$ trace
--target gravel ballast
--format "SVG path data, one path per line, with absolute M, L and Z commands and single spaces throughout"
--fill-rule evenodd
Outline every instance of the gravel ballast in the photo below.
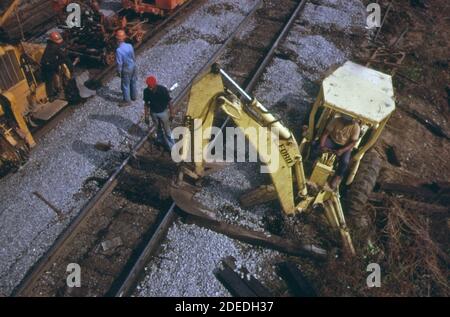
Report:
M 147 274 L 134 295 L 139 296 L 218 296 L 229 295 L 211 273 L 224 256 L 232 255 L 258 277 L 263 284 L 274 286 L 280 279 L 274 275 L 273 264 L 286 257 L 278 253 L 253 247 L 243 248 L 241 243 L 216 233 L 190 225 L 177 222 L 171 229 L 159 257 L 150 263 L 147 268 Z M 297 25 L 290 32 L 280 50 L 289 54 L 274 58 L 268 67 L 261 81 L 255 89 L 254 94 L 263 105 L 269 108 L 283 100 L 300 101 L 312 103 L 316 98 L 319 84 L 328 70 L 345 62 L 351 56 L 347 51 L 343 51 L 336 46 L 333 37 L 316 34 L 312 31 L 306 32 L 304 26 Z M 247 209 L 243 208 L 239 205 L 239 196 L 249 189 L 268 181 L 266 177 L 260 175 L 258 164 L 242 163 L 235 163 L 207 177 L 201 191 L 194 196 L 203 205 L 215 211 L 222 220 L 256 230 L 265 230 L 263 219 L 268 212 L 281 213 L 280 209 L 268 204 Z M 364 32 L 365 11 L 361 1 L 329 1 L 315 1 L 299 18 L 300 24 L 307 21 L 311 25 L 318 26 L 318 30 L 331 28 L 344 36 L 355 31 Z M 306 241 L 308 228 L 294 219 L 286 220 L 284 231 L 295 231 L 304 227 L 296 236 Z M 322 17 L 332 13 L 335 18 L 329 20 Z M 315 10 L 323 15 L 311 17 Z M 252 26 L 246 28 L 246 35 L 251 32 Z M 317 242 L 314 237 L 309 237 L 313 243 Z M 338 16 L 345 17 L 341 21 Z
M 106 177 L 144 133 L 145 127 L 141 125 L 141 131 L 132 135 L 127 132 L 133 124 L 139 121 L 144 108 L 139 100 L 130 107 L 120 109 L 117 105 L 120 100 L 120 82 L 118 78 L 113 78 L 92 98 L 61 122 L 40 140 L 38 146 L 33 150 L 29 162 L 18 172 L 0 180 L 0 199 L 2 203 L 0 207 L 0 293 L 9 294 L 25 275 L 28 270 L 50 246 L 86 202 L 94 193 L 83 188 L 84 181 L 91 176 Z M 172 93 L 175 97 L 197 72 L 203 64 L 238 25 L 245 15 L 256 4 L 256 0 L 242 2 L 235 0 L 225 1 L 209 0 L 198 10 L 190 15 L 186 21 L 170 31 L 164 36 L 155 45 L 139 55 L 137 61 L 139 72 L 139 92 L 143 89 L 143 79 L 150 74 L 155 74 L 161 83 L 168 86 L 178 82 L 179 88 Z M 55 213 L 39 199 L 32 194 L 35 190 L 66 214 L 66 218 L 61 224 L 55 221 Z M 112 151 L 102 152 L 95 149 L 96 142 L 111 143 Z M 215 14 L 207 14 L 212 10 Z
M 271 266 L 267 267 L 267 263 L 276 262 L 280 255 L 274 251 L 256 248 L 243 244 L 215 232 L 192 225 L 176 222 L 170 229 L 166 241 L 162 246 L 161 256 L 152 261 L 146 269 L 147 275 L 137 288 L 134 296 L 184 296 L 188 297 L 209 296 L 230 296 L 230 294 L 216 278 L 213 273 L 219 264 L 221 259 L 230 255 L 236 258 L 236 264 L 238 268 L 242 266 L 246 267 L 250 273 L 258 279 L 279 279 Z

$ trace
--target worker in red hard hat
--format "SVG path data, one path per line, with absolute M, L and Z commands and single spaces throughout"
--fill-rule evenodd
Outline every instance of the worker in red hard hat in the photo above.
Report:
M 135 59 L 135 54 L 133 46 L 130 44 L 125 42 L 127 35 L 125 31 L 120 28 L 116 33 L 116 39 L 118 43 L 118 47 L 116 50 L 116 57 L 117 73 L 121 80 L 121 88 L 123 96 L 123 100 L 118 106 L 125 106 L 130 105 L 131 101 L 135 101 L 137 98 L 137 71 Z
M 62 37 L 60 33 L 56 31 L 55 32 L 51 32 L 49 38 L 51 41 L 59 45 L 60 44 L 62 44 L 64 42 Z
M 144 99 L 145 120 L 146 124 L 150 125 L 150 115 L 154 125 L 158 125 L 158 140 L 163 141 L 167 145 L 170 150 L 173 147 L 174 143 L 170 126 L 170 121 L 174 115 L 174 111 L 171 97 L 168 89 L 164 86 L 158 84 L 156 77 L 150 75 L 146 80 L 147 88 L 144 89 L 143 97 Z
M 49 38 L 45 50 L 41 59 L 41 73 L 46 85 L 47 96 L 51 102 L 61 93 L 63 89 L 59 75 L 60 70 L 62 65 L 66 65 L 71 72 L 72 65 L 66 54 L 64 46 L 64 41 L 60 33 L 56 31 L 49 33 Z

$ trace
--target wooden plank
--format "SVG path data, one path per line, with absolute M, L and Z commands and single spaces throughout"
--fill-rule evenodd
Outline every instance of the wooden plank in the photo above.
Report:
M 290 262 L 283 262 L 278 265 L 279 274 L 285 281 L 289 288 L 293 296 L 300 297 L 315 297 L 317 296 L 316 292 L 306 277 L 298 268 L 294 263 Z
M 233 296 L 238 297 L 258 297 L 244 282 L 239 275 L 227 266 L 223 266 L 215 269 L 214 274 L 216 277 Z
M 177 211 L 183 214 L 187 220 L 191 221 L 198 225 L 225 235 L 238 240 L 251 244 L 265 247 L 280 251 L 289 254 L 299 256 L 310 256 L 323 259 L 327 254 L 326 250 L 317 247 L 311 244 L 304 244 L 298 241 L 288 240 L 278 236 L 264 232 L 251 230 L 237 225 L 226 223 L 216 219 L 216 213 L 204 206 L 193 198 L 193 193 L 186 190 L 181 186 L 171 186 L 171 196 L 177 205 Z
M 245 267 L 237 268 L 236 265 L 236 260 L 233 256 L 228 256 L 221 261 L 223 265 L 228 267 L 232 270 L 236 272 L 237 271 L 245 276 L 244 283 L 259 297 L 273 297 L 272 293 L 252 275 L 250 273 Z
M 198 214 L 190 214 L 178 209 L 185 216 L 187 220 L 207 229 L 223 234 L 231 238 L 239 240 L 243 242 L 258 246 L 266 247 L 272 249 L 288 254 L 298 256 L 308 256 L 317 259 L 324 259 L 327 254 L 326 250 L 322 249 L 310 244 L 303 244 L 297 241 L 290 240 L 264 232 L 255 231 L 236 225 L 227 223 Z

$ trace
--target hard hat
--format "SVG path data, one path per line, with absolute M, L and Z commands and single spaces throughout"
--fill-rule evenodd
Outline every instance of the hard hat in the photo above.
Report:
M 120 41 L 124 41 L 127 37 L 126 33 L 123 29 L 119 29 L 116 33 L 116 39 Z
M 147 85 L 151 88 L 155 88 L 157 85 L 157 79 L 153 76 L 149 76 L 146 80 Z
M 61 44 L 63 41 L 63 39 L 60 33 L 56 31 L 53 32 L 49 34 L 51 35 L 49 37 L 51 41 L 57 44 Z

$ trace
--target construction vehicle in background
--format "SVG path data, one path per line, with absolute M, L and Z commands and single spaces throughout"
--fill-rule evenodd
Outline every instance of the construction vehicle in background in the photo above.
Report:
M 53 9 L 59 17 L 60 21 L 59 27 L 63 30 L 62 35 L 65 41 L 68 55 L 73 59 L 78 58 L 88 61 L 93 61 L 98 65 L 113 65 L 115 62 L 115 52 L 117 45 L 115 34 L 117 30 L 122 29 L 127 33 L 127 37 L 131 44 L 136 45 L 142 42 L 145 34 L 142 25 L 147 22 L 146 20 L 133 22 L 129 22 L 125 16 L 121 16 L 110 10 L 105 10 L 101 9 L 98 0 L 88 0 L 84 1 L 78 0 L 71 1 L 65 0 L 54 0 L 53 5 Z M 67 16 L 66 8 L 68 4 L 75 4 L 79 5 L 81 9 L 81 27 L 68 27 L 65 25 Z
M 168 15 L 175 9 L 182 4 L 188 0 L 122 0 L 122 6 L 125 10 L 134 12 L 136 14 L 142 15 L 147 14 L 164 17 Z
M 36 144 L 31 131 L 33 127 L 37 127 L 49 120 L 67 105 L 69 100 L 80 96 L 81 86 L 84 76 L 74 79 L 67 64 L 60 65 L 58 77 L 65 91 L 65 96 L 50 102 L 47 95 L 45 83 L 42 79 L 40 62 L 46 45 L 23 42 L 17 44 L 0 44 L 0 177 L 22 165 L 27 159 L 30 151 Z M 3 24 L 14 11 L 10 8 L 3 11 L 0 20 Z M 19 1 L 14 1 L 12 5 L 16 7 Z
M 2 2 L 0 5 L 0 10 L 1 14 L 0 19 L 0 26 L 3 26 L 6 22 L 17 9 L 19 5 L 21 2 L 21 0 L 7 0 Z
M 242 132 L 268 168 L 272 183 L 261 186 L 244 194 L 240 200 L 242 205 L 246 207 L 278 199 L 282 209 L 286 215 L 294 215 L 299 213 L 322 212 L 326 219 L 341 237 L 344 248 L 350 254 L 355 254 L 355 250 L 345 218 L 339 192 L 345 192 L 349 202 L 347 207 L 352 215 L 358 217 L 366 202 L 369 194 L 373 190 L 380 166 L 380 160 L 371 149 L 379 137 L 395 108 L 394 96 L 391 76 L 382 73 L 348 61 L 336 70 L 323 81 L 319 96 L 311 109 L 302 115 L 310 121 L 305 128 L 302 140 L 299 145 L 294 135 L 285 125 L 254 98 L 250 96 L 241 88 L 221 69 L 216 64 L 210 73 L 206 74 L 193 85 L 185 118 L 186 126 L 192 136 L 200 127 L 204 132 L 203 139 L 198 140 L 202 145 L 195 144 L 195 138 L 183 136 L 182 161 L 180 177 L 172 192 L 172 196 L 179 207 L 192 209 L 193 205 L 201 202 L 189 201 L 194 195 L 179 194 L 183 191 L 192 191 L 193 186 L 188 186 L 190 179 L 197 181 L 209 173 L 208 166 L 202 154 L 210 142 L 212 126 L 217 108 L 225 112 Z M 361 128 L 361 135 L 353 151 L 351 164 L 344 188 L 334 191 L 324 189 L 325 185 L 335 172 L 336 155 L 332 153 L 323 153 L 321 157 L 314 162 L 309 159 L 312 142 L 319 139 L 330 121 L 343 114 L 356 119 Z M 194 123 L 200 119 L 201 127 Z M 278 164 L 270 164 L 275 158 Z M 202 205 L 199 210 L 206 210 Z M 273 138 L 273 133 L 279 137 Z

